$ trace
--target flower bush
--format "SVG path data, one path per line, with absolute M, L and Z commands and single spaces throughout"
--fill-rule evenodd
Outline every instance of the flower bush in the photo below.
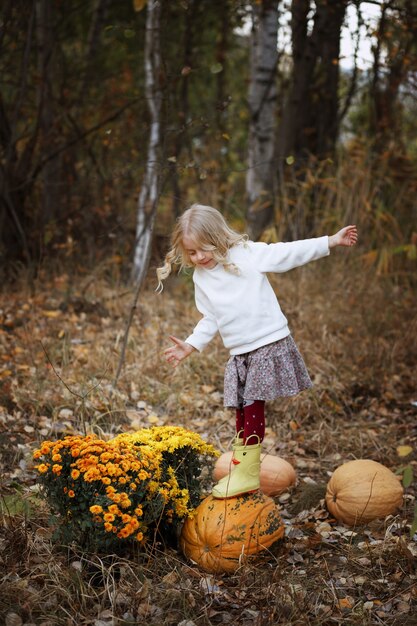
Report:
M 133 541 L 142 545 L 154 537 L 157 530 L 161 532 L 170 527 L 175 528 L 182 519 L 190 515 L 199 502 L 201 495 L 200 473 L 202 460 L 206 457 L 219 455 L 215 449 L 195 433 L 179 427 L 168 426 L 144 429 L 135 433 L 122 434 L 107 442 L 94 435 L 82 436 L 69 436 L 57 441 L 44 441 L 33 455 L 37 463 L 36 468 L 47 499 L 54 514 L 60 538 L 66 541 L 76 541 L 80 546 L 110 549 Z

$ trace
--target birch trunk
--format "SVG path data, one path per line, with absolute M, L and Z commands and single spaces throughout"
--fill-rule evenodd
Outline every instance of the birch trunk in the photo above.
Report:
M 277 97 L 276 72 L 278 58 L 277 45 L 278 17 L 278 8 L 279 0 L 261 0 L 252 4 L 253 16 L 253 23 L 251 37 L 251 52 L 250 75 L 248 98 L 250 117 L 249 126 L 248 169 L 246 179 L 246 189 L 248 204 L 247 216 L 248 232 L 251 238 L 257 239 L 264 229 L 272 219 L 274 210 L 274 190 L 275 168 L 274 162 Z
M 132 272 L 132 279 L 140 287 L 145 277 L 149 262 L 152 234 L 159 191 L 159 181 L 160 175 L 158 162 L 161 130 L 161 115 L 162 95 L 160 83 L 161 62 L 160 41 L 160 24 L 161 4 L 160 0 L 149 0 L 147 4 L 147 13 L 145 47 L 145 89 L 150 115 L 150 131 L 144 177 L 138 201 L 136 235 L 134 257 Z

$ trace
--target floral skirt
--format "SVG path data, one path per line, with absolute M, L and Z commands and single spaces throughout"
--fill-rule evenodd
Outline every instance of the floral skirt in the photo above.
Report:
M 244 401 L 257 400 L 269 401 L 279 397 L 293 396 L 304 390 L 312 387 L 312 383 L 303 360 L 291 335 L 283 339 L 245 354 L 231 356 L 226 365 L 224 379 L 224 407 L 242 407 Z

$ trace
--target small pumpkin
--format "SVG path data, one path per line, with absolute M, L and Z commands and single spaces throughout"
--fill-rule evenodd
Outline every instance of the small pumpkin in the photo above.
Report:
M 180 546 L 185 556 L 194 562 L 205 571 L 211 573 L 232 573 L 249 557 L 267 549 L 284 535 L 284 526 L 281 519 L 278 508 L 272 499 L 258 491 L 254 493 L 227 499 L 216 499 L 211 495 L 205 498 L 195 510 L 193 517 L 187 518 L 183 526 L 180 538 Z
M 327 485 L 326 496 L 326 505 L 331 514 L 337 519 L 348 525 L 357 525 L 364 524 L 374 519 L 383 518 L 397 510 L 402 504 L 403 490 L 400 480 L 393 472 L 383 465 L 375 461 L 366 459 L 360 459 L 345 463 L 335 470 Z
M 280 457 L 267 454 L 261 455 L 260 480 L 260 488 L 263 493 L 269 496 L 279 495 L 296 482 L 296 473 L 292 465 L 287 461 Z M 232 462 L 232 452 L 224 452 L 216 461 L 213 471 L 213 477 L 216 482 L 228 474 L 233 467 Z

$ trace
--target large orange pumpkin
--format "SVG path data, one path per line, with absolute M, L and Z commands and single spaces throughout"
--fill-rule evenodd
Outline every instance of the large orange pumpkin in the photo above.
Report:
M 402 505 L 403 489 L 399 479 L 391 470 L 379 463 L 372 460 L 362 459 L 348 462 L 337 468 L 328 482 L 326 494 L 326 503 L 329 511 L 335 518 L 349 525 L 364 524 L 374 519 L 383 518 L 397 510 Z
M 180 539 L 180 546 L 186 557 L 193 561 L 206 572 L 212 573 L 233 572 L 249 557 L 267 549 L 284 535 L 284 527 L 278 509 L 273 500 L 260 492 L 227 499 L 216 499 L 211 495 L 204 499 L 194 512 L 194 517 L 187 519 L 184 524 Z
M 260 483 L 260 488 L 263 493 L 269 496 L 279 495 L 296 482 L 296 473 L 292 465 L 287 461 L 277 456 L 265 454 L 261 456 Z M 225 452 L 216 461 L 213 471 L 213 477 L 216 482 L 228 474 L 233 467 L 232 462 L 232 452 Z

